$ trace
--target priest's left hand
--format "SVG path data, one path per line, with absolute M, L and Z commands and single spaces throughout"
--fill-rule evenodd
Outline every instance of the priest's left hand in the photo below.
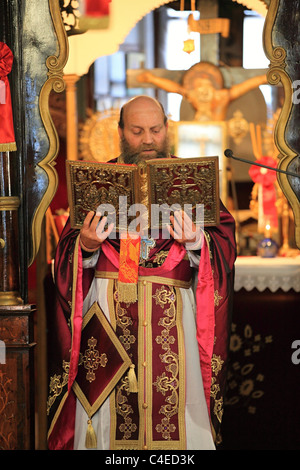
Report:
M 197 227 L 187 213 L 181 210 L 179 211 L 175 211 L 173 216 L 172 214 L 170 217 L 171 226 L 166 226 L 170 234 L 176 241 L 182 244 L 185 244 L 187 249 L 198 250 L 201 248 L 202 240 L 202 233 L 201 229 Z

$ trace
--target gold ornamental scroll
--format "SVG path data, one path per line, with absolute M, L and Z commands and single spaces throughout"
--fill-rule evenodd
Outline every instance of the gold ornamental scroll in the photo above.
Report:
M 278 31 L 278 26 L 276 22 L 286 6 L 284 1 L 275 0 L 270 3 L 265 23 L 263 37 L 263 42 L 265 53 L 270 61 L 269 70 L 267 76 L 268 82 L 272 85 L 282 84 L 284 91 L 284 103 L 277 121 L 274 134 L 276 146 L 279 152 L 278 157 L 278 169 L 288 171 L 291 164 L 295 161 L 297 154 L 290 144 L 293 139 L 292 121 L 294 106 L 300 106 L 293 103 L 293 78 L 291 78 L 294 64 L 288 56 L 287 52 L 280 44 L 280 43 L 293 49 L 294 45 L 285 38 L 283 31 Z M 300 247 L 300 217 L 299 190 L 297 196 L 296 191 L 288 175 L 283 173 L 277 173 L 278 182 L 284 194 L 288 200 L 293 211 L 295 224 L 295 238 L 298 249 Z M 289 27 L 299 28 L 297 20 L 293 26 L 292 23 Z
M 58 43 L 59 50 L 58 54 L 49 56 L 46 61 L 46 66 L 48 70 L 48 77 L 40 91 L 39 100 L 39 108 L 41 119 L 49 140 L 49 145 L 48 152 L 43 159 L 38 162 L 39 169 L 46 173 L 48 184 L 39 204 L 34 213 L 31 225 L 32 237 L 32 250 L 28 265 L 32 264 L 38 252 L 41 238 L 41 228 L 44 216 L 56 192 L 58 184 L 58 176 L 54 166 L 59 147 L 59 141 L 56 129 L 52 119 L 49 107 L 49 97 L 52 90 L 58 93 L 64 91 L 65 85 L 63 78 L 63 69 L 66 64 L 68 57 L 68 41 L 65 29 L 62 21 L 59 3 L 57 0 L 49 0 L 49 9 Z

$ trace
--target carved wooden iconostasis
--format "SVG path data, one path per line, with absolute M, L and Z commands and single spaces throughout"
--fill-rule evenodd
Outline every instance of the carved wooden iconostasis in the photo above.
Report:
M 221 163 L 222 196 L 234 212 L 241 208 L 235 193 L 239 183 L 248 188 L 239 194 L 246 211 L 251 210 L 256 232 L 259 219 L 257 193 L 250 191 L 257 184 L 250 179 L 245 165 L 224 159 L 222 152 L 226 147 L 233 149 L 234 154 L 254 160 L 264 156 L 264 149 L 271 140 L 272 156 L 280 169 L 299 173 L 299 107 L 293 99 L 293 84 L 299 75 L 299 49 L 291 46 L 300 40 L 294 11 L 299 11 L 299 0 L 294 0 L 287 10 L 287 0 L 199 1 L 132 0 L 130 9 L 124 0 L 111 0 L 108 14 L 87 23 L 70 0 L 4 0 L 0 7 L 3 20 L 0 27 L 1 39 L 11 47 L 15 58 L 11 76 L 13 109 L 17 148 L 17 152 L 0 152 L 6 180 L 1 195 L 1 215 L 14 225 L 1 233 L 1 263 L 4 281 L 1 292 L 3 300 L 0 310 L 1 331 L 7 336 L 0 338 L 7 343 L 6 365 L 0 364 L 0 441 L 1 449 L 46 449 L 47 353 L 47 315 L 51 317 L 52 261 L 56 243 L 67 217 L 68 202 L 65 180 L 65 159 L 108 160 L 119 153 L 116 126 L 119 112 L 113 106 L 99 110 L 95 103 L 95 61 L 100 57 L 112 56 L 120 50 L 131 30 L 152 11 L 154 15 L 150 37 L 158 39 L 154 48 L 154 62 L 145 68 L 145 53 L 133 46 L 126 73 L 126 98 L 143 91 L 156 96 L 167 106 L 169 92 L 182 96 L 179 120 L 170 119 L 171 143 L 175 152 L 189 153 L 198 147 L 200 152 L 208 152 L 208 144 L 216 144 L 216 138 L 201 134 L 203 127 L 219 134 L 219 156 Z M 196 30 L 202 44 L 201 60 L 186 70 L 167 70 L 162 59 L 159 40 L 164 37 L 164 8 L 170 6 L 178 11 L 182 8 L 200 10 L 201 22 L 189 17 L 190 28 Z M 269 70 L 244 71 L 241 61 L 241 20 L 243 9 L 253 10 L 266 19 L 264 37 L 265 52 L 270 62 Z M 286 251 L 290 249 L 290 242 L 300 247 L 299 179 L 281 173 L 276 180 L 277 190 L 282 192 L 279 202 L 284 209 L 286 233 Z M 272 84 L 275 103 L 272 115 L 268 114 L 264 97 L 258 86 L 261 82 Z M 200 94 L 201 89 L 218 98 L 222 109 L 214 114 Z M 193 147 L 185 149 L 180 133 L 186 123 L 193 129 Z M 139 66 L 133 67 L 133 57 L 139 57 Z M 194 118 L 199 110 L 205 122 Z M 198 83 L 190 85 L 195 71 Z M 203 104 L 198 111 L 193 103 Z M 236 212 L 239 227 L 243 225 Z M 252 210 L 247 206 L 253 198 Z

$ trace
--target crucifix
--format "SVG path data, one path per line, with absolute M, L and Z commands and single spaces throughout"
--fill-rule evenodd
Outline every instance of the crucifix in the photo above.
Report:
M 195 112 L 192 120 L 184 118 L 181 120 L 212 121 L 225 121 L 228 107 L 230 103 L 248 92 L 267 82 L 266 71 L 257 69 L 246 70 L 241 67 L 218 67 L 218 34 L 213 32 L 209 28 L 201 34 L 201 61 L 186 71 L 172 71 L 163 69 L 143 70 L 127 70 L 127 84 L 128 88 L 145 87 L 154 87 L 162 89 L 168 92 L 181 94 Z M 211 15 L 217 16 L 218 8 L 216 0 L 207 0 L 200 3 L 201 20 L 212 20 Z M 194 30 L 201 31 L 200 26 L 193 20 Z

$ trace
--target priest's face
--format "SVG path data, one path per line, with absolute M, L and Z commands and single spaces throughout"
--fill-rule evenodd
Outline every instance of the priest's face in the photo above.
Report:
M 169 151 L 167 132 L 168 128 L 162 108 L 158 102 L 149 97 L 139 97 L 132 100 L 125 105 L 123 109 L 123 120 L 122 127 L 118 127 L 119 133 L 121 150 L 125 163 L 137 163 L 140 161 L 156 158 L 167 158 Z

